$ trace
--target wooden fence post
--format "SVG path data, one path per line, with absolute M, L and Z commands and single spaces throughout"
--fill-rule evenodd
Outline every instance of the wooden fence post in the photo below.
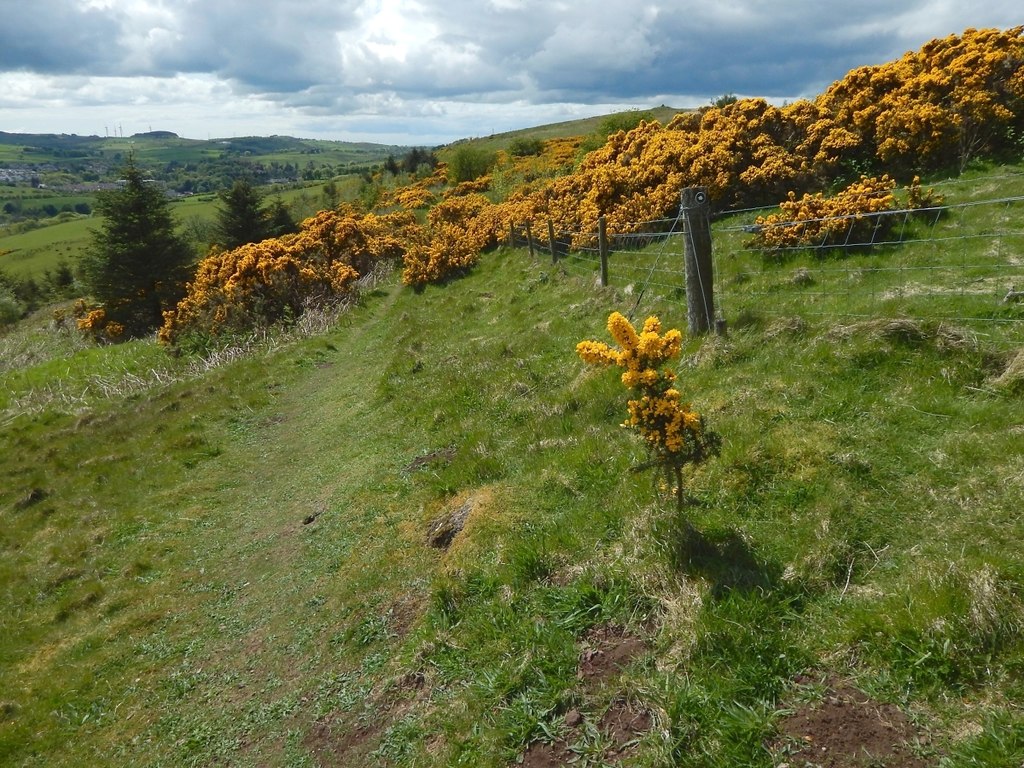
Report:
M 531 259 L 535 257 L 534 245 L 533 240 L 532 233 L 531 222 L 527 221 L 525 226 L 526 230 L 526 234 L 529 252 Z
M 552 221 L 548 218 L 547 225 L 549 248 L 552 259 L 552 264 L 557 264 L 558 258 L 555 240 L 554 226 Z
M 598 221 L 599 252 L 600 258 L 600 278 L 602 287 L 608 287 L 608 244 L 606 230 L 606 220 L 604 215 L 600 215 Z
M 509 226 L 509 239 L 508 243 L 510 248 L 515 248 L 515 223 L 510 221 Z
M 681 209 L 684 227 L 684 253 L 687 307 L 688 332 L 692 335 L 706 334 L 710 330 L 714 313 L 713 278 L 713 266 L 711 252 L 710 206 L 706 187 L 692 187 L 681 190 Z

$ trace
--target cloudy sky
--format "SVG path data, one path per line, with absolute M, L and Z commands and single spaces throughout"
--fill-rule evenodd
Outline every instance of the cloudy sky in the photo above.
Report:
M 0 131 L 93 134 L 169 130 L 190 138 L 283 134 L 300 137 L 426 145 L 631 108 L 700 106 L 723 94 L 764 97 L 776 103 L 816 94 L 855 66 L 887 62 L 933 38 L 982 27 L 1010 28 L 1024 22 L 1019 0 L 855 0 L 362 0 L 0 0 Z

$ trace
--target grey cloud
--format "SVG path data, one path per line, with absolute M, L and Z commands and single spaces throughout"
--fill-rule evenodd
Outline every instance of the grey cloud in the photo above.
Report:
M 186 5 L 177 16 L 174 42 L 152 53 L 152 65 L 159 72 L 210 72 L 239 83 L 245 90 L 277 92 L 300 91 L 338 78 L 339 61 L 335 39 L 336 33 L 356 25 L 357 2 L 325 2 L 318 0 L 298 4 L 275 2 L 246 2 L 231 0 L 227 2 Z
M 956 34 L 968 26 L 1011 26 L 1021 17 L 1015 0 L 988 0 L 983 7 L 969 9 L 953 0 L 909 0 L 895 5 L 889 0 L 859 0 L 854 10 L 814 0 L 770 4 L 753 0 L 652 0 L 612 3 L 602 0 L 229 0 L 113 0 L 90 10 L 84 0 L 0 0 L 0 73 L 21 71 L 99 79 L 109 76 L 162 78 L 202 76 L 205 86 L 195 88 L 207 109 L 214 112 L 233 97 L 282 112 L 282 119 L 359 115 L 366 126 L 373 115 L 389 125 L 426 126 L 436 135 L 446 120 L 468 120 L 470 112 L 487 108 L 487 122 L 497 122 L 492 105 L 653 104 L 656 98 L 680 107 L 727 92 L 778 99 L 813 95 L 857 65 L 886 62 L 940 34 Z M 99 84 L 85 92 L 66 88 L 60 97 L 65 104 L 102 103 L 106 91 Z M 109 103 L 133 104 L 121 84 Z M 158 100 L 162 91 L 149 81 L 136 87 Z M 209 82 L 217 82 L 218 96 L 210 96 Z
M 0 12 L 0 71 L 23 70 L 52 74 L 106 71 L 115 66 L 122 53 L 118 39 L 118 24 L 111 15 L 98 10 L 85 8 L 73 0 L 37 0 L 31 3 L 4 0 Z

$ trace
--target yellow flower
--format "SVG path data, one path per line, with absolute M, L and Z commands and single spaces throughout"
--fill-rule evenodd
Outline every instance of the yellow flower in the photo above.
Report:
M 619 312 L 613 312 L 608 320 L 608 330 L 622 348 L 624 352 L 632 352 L 636 349 L 638 341 L 637 333 L 630 322 Z
M 590 341 L 583 341 L 578 344 L 576 348 L 577 353 L 583 361 L 591 364 L 604 365 L 615 365 L 619 364 L 620 357 L 619 353 L 612 349 L 607 345 L 600 342 Z
M 616 350 L 601 342 L 585 341 L 577 344 L 577 352 L 584 361 L 594 364 L 609 365 L 615 364 L 624 369 L 620 379 L 624 386 L 638 393 L 639 397 L 627 401 L 628 418 L 621 426 L 636 430 L 653 452 L 666 466 L 678 469 L 687 462 L 703 460 L 704 433 L 700 415 L 692 410 L 689 403 L 683 403 L 678 389 L 670 385 L 677 379 L 673 370 L 658 370 L 667 360 L 680 354 L 682 335 L 677 329 L 671 329 L 662 336 L 660 323 L 656 317 L 648 317 L 639 334 L 624 316 L 616 312 L 609 317 L 608 329 L 622 349 Z

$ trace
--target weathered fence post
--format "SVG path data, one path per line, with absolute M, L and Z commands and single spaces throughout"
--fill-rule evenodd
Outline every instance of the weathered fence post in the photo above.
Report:
M 705 334 L 710 330 L 714 312 L 713 281 L 713 266 L 711 252 L 710 206 L 706 187 L 692 187 L 681 190 L 681 209 L 684 227 L 684 251 L 688 330 L 691 335 Z
M 533 241 L 532 232 L 531 222 L 527 221 L 525 226 L 526 230 L 526 234 L 529 252 L 531 259 L 535 257 L 534 245 Z
M 552 221 L 548 218 L 547 225 L 549 248 L 552 259 L 552 264 L 557 264 L 558 258 L 555 240 L 554 226 Z
M 515 226 L 514 222 L 510 221 L 509 226 L 509 239 L 508 243 L 510 248 L 515 248 Z
M 600 260 L 600 278 L 602 287 L 608 287 L 608 253 L 609 251 L 606 230 L 606 220 L 604 215 L 600 215 L 598 221 L 599 252 Z

